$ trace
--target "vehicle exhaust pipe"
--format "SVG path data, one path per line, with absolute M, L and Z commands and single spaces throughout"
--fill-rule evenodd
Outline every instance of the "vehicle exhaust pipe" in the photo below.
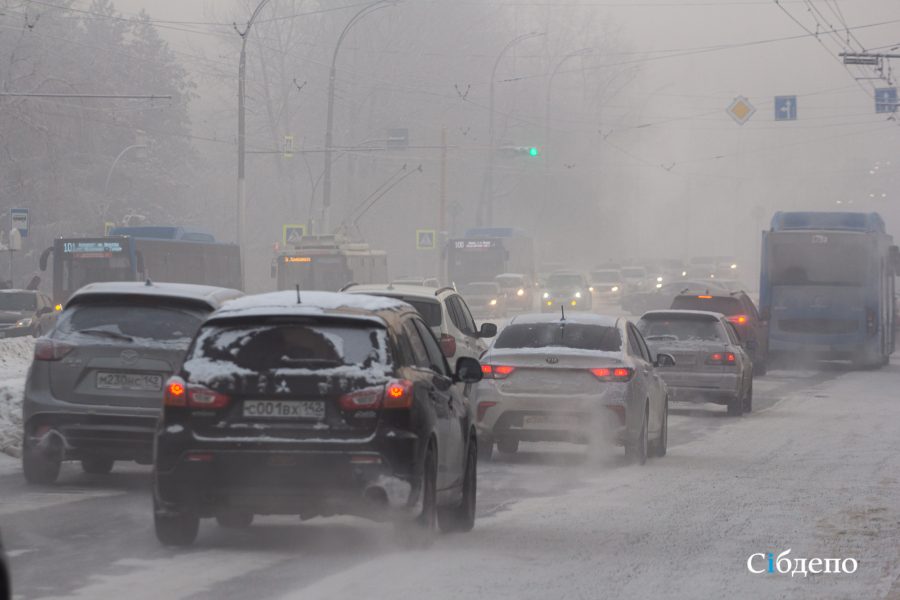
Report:
M 387 493 L 384 488 L 378 485 L 371 485 L 366 487 L 363 493 L 363 497 L 366 502 L 379 509 L 383 509 L 388 507 L 388 498 Z

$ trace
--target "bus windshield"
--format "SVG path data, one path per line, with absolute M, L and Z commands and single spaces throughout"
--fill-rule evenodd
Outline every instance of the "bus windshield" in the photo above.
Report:
M 834 285 L 857 286 L 865 285 L 869 271 L 868 265 L 870 253 L 864 239 L 843 242 L 817 243 L 810 243 L 808 239 L 786 241 L 773 244 L 771 251 L 771 284 L 776 285 Z
M 63 240 L 54 255 L 54 279 L 58 281 L 65 298 L 78 289 L 90 283 L 113 281 L 132 281 L 136 279 L 136 269 L 127 245 L 124 240 L 117 241 L 111 240 Z

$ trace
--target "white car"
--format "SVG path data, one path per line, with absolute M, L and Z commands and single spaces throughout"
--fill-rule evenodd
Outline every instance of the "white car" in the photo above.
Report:
M 561 441 L 586 444 L 600 438 L 625 445 L 626 455 L 643 465 L 648 455 L 665 456 L 667 447 L 668 393 L 657 367 L 674 366 L 674 359 L 668 354 L 652 355 L 636 327 L 623 318 L 580 313 L 563 318 L 553 315 L 526 315 L 513 318 L 482 359 L 484 378 L 479 384 L 476 423 L 479 439 L 478 449 L 482 459 L 490 459 L 494 443 L 502 454 L 516 453 L 520 442 Z
M 438 289 L 421 286 L 409 286 L 389 284 L 383 285 L 351 285 L 342 290 L 349 293 L 379 296 L 399 299 L 415 307 L 435 335 L 445 356 L 453 367 L 457 358 L 464 356 L 479 359 L 488 347 L 485 340 L 494 337 L 497 332 L 497 326 L 491 323 L 484 323 L 479 330 L 464 299 L 452 288 L 447 287 Z

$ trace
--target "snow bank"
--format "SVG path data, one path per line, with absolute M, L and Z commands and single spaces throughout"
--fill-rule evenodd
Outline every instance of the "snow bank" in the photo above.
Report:
M 0 452 L 18 457 L 21 444 L 21 406 L 26 374 L 32 360 L 34 345 L 34 339 L 29 337 L 0 340 Z

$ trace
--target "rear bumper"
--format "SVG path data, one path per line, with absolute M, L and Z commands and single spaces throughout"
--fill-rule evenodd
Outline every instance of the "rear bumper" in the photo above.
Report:
M 740 393 L 740 374 L 736 371 L 729 373 L 709 373 L 684 371 L 679 372 L 666 369 L 661 371 L 661 375 L 668 389 L 670 400 L 685 402 L 712 402 L 723 403 Z
M 165 512 L 195 511 L 202 516 L 212 516 L 223 510 L 234 509 L 259 514 L 298 514 L 306 518 L 320 515 L 349 514 L 378 519 L 395 517 L 413 513 L 420 495 L 422 463 L 418 437 L 407 432 L 394 432 L 392 437 L 379 433 L 362 442 L 306 443 L 216 442 L 195 440 L 188 432 L 170 434 L 163 432 L 157 439 L 155 489 L 158 510 Z
M 33 329 L 29 327 L 30 328 L 24 328 L 21 327 L 17 328 L 0 328 L 0 339 L 23 337 L 31 336 L 33 333 Z

